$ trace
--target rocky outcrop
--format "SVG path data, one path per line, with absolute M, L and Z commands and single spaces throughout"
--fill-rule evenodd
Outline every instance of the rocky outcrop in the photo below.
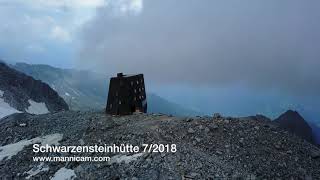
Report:
M 242 118 L 242 119 L 249 120 L 256 120 L 268 122 L 273 121 L 271 119 L 263 115 L 259 114 L 258 114 L 254 116 L 250 116 Z
M 48 179 L 52 177 L 76 177 L 76 179 L 238 179 L 320 179 L 320 152 L 317 147 L 291 134 L 277 126 L 273 122 L 250 119 L 246 120 L 238 118 L 210 117 L 182 118 L 156 114 L 136 114 L 128 116 L 116 117 L 97 112 L 79 112 L 67 111 L 43 115 L 34 116 L 27 114 L 15 114 L 4 119 L 0 124 L 0 159 L 0 176 L 5 179 L 22 179 L 26 178 L 37 179 Z M 82 146 L 91 145 L 113 145 L 130 144 L 142 148 L 136 153 L 55 153 L 51 152 L 41 153 L 33 153 L 32 142 L 42 143 L 45 141 L 50 144 Z M 37 156 L 46 157 L 110 157 L 110 161 L 94 162 L 35 162 L 32 158 Z M 144 152 L 142 146 L 144 144 L 176 144 L 176 152 Z M 8 152 L 8 147 L 20 147 L 20 149 Z M 7 152 L 6 158 L 2 156 Z
M 54 112 L 64 110 L 68 110 L 68 106 L 64 100 L 51 88 L 46 84 L 39 80 L 36 80 L 31 77 L 11 68 L 4 63 L 0 61 L 0 83 L 1 99 L 11 107 L 21 112 L 36 111 L 41 111 L 40 107 L 43 106 L 48 110 L 42 110 L 44 112 Z
M 288 110 L 288 111 L 281 115 L 276 119 L 273 121 L 276 123 L 282 128 L 312 143 L 314 143 L 312 129 L 310 126 L 304 119 L 297 111 Z

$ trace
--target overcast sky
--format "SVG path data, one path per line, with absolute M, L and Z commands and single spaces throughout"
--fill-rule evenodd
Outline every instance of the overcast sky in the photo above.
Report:
M 79 29 L 85 22 L 92 18 L 95 13 L 95 8 L 105 5 L 104 0 L 0 0 L 0 58 L 10 61 L 23 61 L 33 63 L 40 63 L 49 64 L 62 67 L 72 66 L 73 64 L 75 53 L 75 40 Z
M 97 71 L 112 73 L 121 71 L 125 73 L 144 73 L 150 81 L 158 83 L 181 83 L 193 86 L 221 87 L 232 84 L 238 84 L 257 89 L 274 89 L 288 93 L 299 95 L 317 95 L 320 90 L 320 21 L 320 1 L 314 0 L 303 1 L 297 0 L 192 0 L 185 1 L 181 0 L 70 0 L 0 0 L 0 58 L 7 60 L 49 64 L 62 67 L 73 67 L 90 68 Z
M 211 0 L 192 0 L 188 1 L 174 0 L 163 0 L 159 1 L 145 1 L 141 4 L 127 7 L 126 12 L 114 11 L 117 7 L 106 6 L 98 9 L 96 16 L 84 25 L 80 39 L 80 62 L 88 66 L 92 66 L 104 71 L 111 71 L 115 73 L 119 71 L 130 72 L 144 72 L 150 80 L 167 83 L 185 83 L 197 86 L 202 85 L 218 87 L 227 84 L 243 84 L 255 88 L 279 89 L 290 93 L 317 94 L 320 90 L 320 20 L 320 1 L 280 0 L 240 0 L 219 1 Z

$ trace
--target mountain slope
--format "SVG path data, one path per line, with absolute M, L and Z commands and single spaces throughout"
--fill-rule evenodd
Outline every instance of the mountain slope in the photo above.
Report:
M 52 114 L 33 116 L 26 114 L 15 114 L 0 123 L 0 176 L 5 179 L 24 179 L 28 177 L 34 179 L 47 179 L 60 175 L 67 177 L 76 176 L 77 179 L 278 179 L 320 179 L 320 150 L 315 146 L 281 129 L 269 121 L 253 120 L 244 120 L 236 118 L 219 118 L 201 117 L 192 119 L 172 117 L 163 115 L 153 115 L 137 114 L 129 116 L 113 117 L 104 113 L 67 111 Z M 110 153 L 102 152 L 92 153 L 88 152 L 76 153 L 66 153 L 52 152 L 36 153 L 32 151 L 33 143 L 64 146 L 84 146 L 95 145 L 99 146 L 127 144 L 140 147 L 137 152 L 126 153 L 116 152 Z M 94 162 L 41 162 L 33 161 L 33 157 L 47 157 L 110 157 L 108 161 Z M 142 143 L 149 144 L 168 144 L 168 152 L 145 152 Z M 20 124 L 26 124 L 22 128 Z
M 15 70 L 11 68 L 4 63 L 0 62 L 0 118 L 13 113 L 20 112 L 27 112 L 33 114 L 42 114 L 50 112 L 54 112 L 64 110 L 68 110 L 68 106 L 62 98 L 52 89 L 46 84 L 42 82 Z
M 169 114 L 176 116 L 195 116 L 200 114 L 201 113 L 182 107 L 182 106 L 168 101 L 162 98 L 161 97 L 151 93 L 149 93 L 148 95 L 147 93 L 148 107 L 148 112 Z
M 309 125 L 299 113 L 295 111 L 289 110 L 288 111 L 281 115 L 276 119 L 273 121 L 280 125 L 280 127 L 281 127 L 298 136 L 310 142 L 314 142 L 313 140 L 313 136 L 312 129 Z
M 319 146 L 320 144 L 320 127 L 318 125 L 311 123 L 310 122 L 311 129 L 312 127 L 313 134 L 313 138 L 316 144 L 317 143 Z
M 12 66 L 12 67 L 31 76 L 35 78 L 43 81 L 49 84 L 52 88 L 58 92 L 61 97 L 66 101 L 71 109 L 78 110 L 87 110 L 100 109 L 104 107 L 105 105 L 107 95 L 108 83 L 107 78 L 100 74 L 93 73 L 88 71 L 84 71 L 69 69 L 63 69 L 57 68 L 47 65 L 31 65 L 24 63 L 18 63 Z
M 47 83 L 54 89 L 58 92 L 61 97 L 63 97 L 68 104 L 71 109 L 76 110 L 99 110 L 104 109 L 107 99 L 108 90 L 109 82 L 109 78 L 103 75 L 96 73 L 88 71 L 82 71 L 71 69 L 62 69 L 53 67 L 46 65 L 32 65 L 24 63 L 15 63 L 12 67 L 29 75 L 35 78 L 35 79 L 39 79 Z M 181 106 L 170 102 L 154 94 L 147 92 L 148 110 L 149 113 L 160 113 L 176 115 L 180 116 L 193 115 L 200 114 L 190 109 L 181 107 Z

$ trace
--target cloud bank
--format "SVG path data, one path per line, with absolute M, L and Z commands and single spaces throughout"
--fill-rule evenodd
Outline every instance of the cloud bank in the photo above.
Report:
M 201 1 L 193 0 L 188 1 L 168 0 L 155 1 L 139 1 L 135 7 L 127 4 L 135 1 L 118 1 L 122 6 L 105 6 L 98 8 L 95 18 L 84 25 L 79 40 L 79 64 L 85 67 L 89 67 L 104 72 L 145 73 L 147 78 L 151 81 L 165 83 L 181 83 L 217 87 L 229 84 L 239 84 L 255 88 L 262 88 L 282 90 L 292 93 L 317 94 L 320 90 L 320 75 L 319 71 L 320 63 L 320 22 L 319 1 L 282 0 L 256 1 L 245 0 L 219 1 L 205 0 Z M 119 15 L 119 7 L 134 7 Z
M 69 64 L 74 59 L 70 59 L 74 45 L 73 41 L 76 36 L 78 27 L 93 16 L 97 7 L 103 6 L 107 3 L 103 0 L 26 0 L 0 0 L 0 54 L 0 58 L 11 61 L 22 61 L 59 65 L 65 68 L 64 64 Z

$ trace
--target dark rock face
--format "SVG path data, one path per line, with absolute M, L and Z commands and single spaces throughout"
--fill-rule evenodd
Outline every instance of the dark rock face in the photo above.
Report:
M 279 126 L 288 131 L 308 141 L 312 143 L 314 143 L 312 131 L 312 129 L 309 125 L 299 113 L 295 111 L 289 110 L 288 111 L 278 117 L 274 122 L 276 122 Z
M 11 68 L 4 63 L 0 61 L 0 90 L 4 92 L 3 100 L 16 109 L 25 113 L 25 109 L 29 107 L 30 105 L 28 101 L 30 99 L 36 102 L 41 102 L 45 103 L 47 107 L 50 112 L 54 112 L 64 110 L 69 110 L 68 106 L 64 100 L 48 85 L 39 80 L 36 80 L 31 77 L 24 74 Z
M 319 126 L 315 124 L 311 123 L 310 125 L 312 129 L 313 133 L 313 138 L 316 144 L 318 144 L 320 147 L 320 126 Z

